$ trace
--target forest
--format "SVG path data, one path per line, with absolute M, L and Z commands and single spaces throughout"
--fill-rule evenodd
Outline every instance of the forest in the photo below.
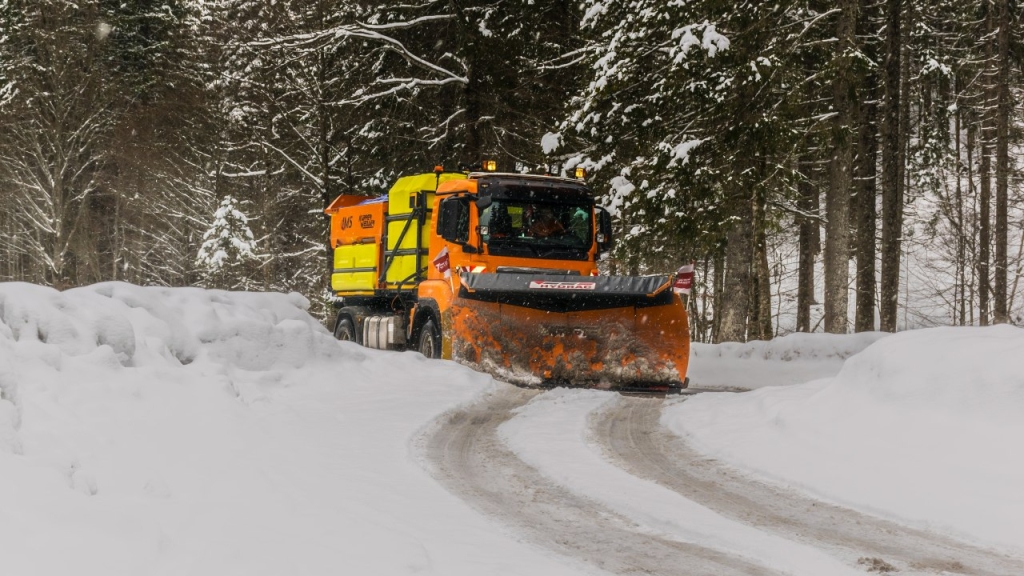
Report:
M 894 331 L 934 325 L 1024 324 L 1024 80 L 1023 7 L 1015 0 L 797 0 L 724 2 L 719 0 L 423 0 L 392 3 L 327 0 L 0 0 L 0 279 L 64 288 L 103 282 L 303 293 L 325 319 L 329 308 L 326 205 L 338 194 L 383 194 L 398 176 L 494 158 L 507 171 L 562 173 L 583 166 L 596 196 L 614 214 L 618 245 L 601 266 L 611 274 L 669 274 L 693 260 L 698 274 L 690 304 L 692 338 L 707 342 L 761 340 L 792 332 Z

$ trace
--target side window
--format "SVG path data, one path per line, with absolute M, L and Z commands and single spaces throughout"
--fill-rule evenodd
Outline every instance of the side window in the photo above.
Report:
M 590 223 L 588 214 L 583 208 L 577 207 L 572 210 L 569 229 L 582 243 L 587 244 L 590 237 Z

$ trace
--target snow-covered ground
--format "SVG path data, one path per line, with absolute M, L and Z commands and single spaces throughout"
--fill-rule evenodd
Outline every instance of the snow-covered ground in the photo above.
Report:
M 189 289 L 141 288 L 123 284 L 105 284 L 63 292 L 22 284 L 0 284 L 0 573 L 6 575 L 166 575 L 491 574 L 571 574 L 577 569 L 566 561 L 520 543 L 441 488 L 411 456 L 410 441 L 438 415 L 495 384 L 488 378 L 448 362 L 426 361 L 421 355 L 376 352 L 337 342 L 304 311 L 308 302 L 299 295 L 245 294 Z
M 990 328 L 937 328 L 906 332 L 887 337 L 847 360 L 837 376 L 795 386 L 766 388 L 745 394 L 699 396 L 671 406 L 662 414 L 664 423 L 709 454 L 787 484 L 799 486 L 828 500 L 916 525 L 1020 553 L 1024 552 L 1024 463 L 1024 329 L 998 325 Z
M 752 389 L 768 386 L 788 385 L 833 376 L 839 371 L 845 360 L 888 334 L 879 331 L 845 335 L 793 333 L 770 341 L 755 341 L 744 343 L 731 342 L 719 344 L 692 343 L 691 348 L 691 361 L 688 371 L 692 387 L 719 389 Z
M 436 435 L 459 416 L 458 407 L 509 399 L 507 386 L 447 361 L 428 361 L 418 354 L 377 352 L 338 342 L 304 311 L 309 304 L 302 296 L 141 287 L 112 283 L 60 292 L 24 284 L 0 284 L 0 573 L 13 575 L 264 574 L 603 574 L 604 560 L 570 552 L 572 526 L 564 526 L 567 544 L 538 528 L 527 537 L 501 516 L 502 496 L 484 493 L 472 503 L 444 474 L 423 446 L 445 447 Z M 1016 456 L 1024 438 L 1024 330 L 1002 327 L 985 329 L 934 329 L 886 337 L 793 335 L 767 343 L 693 347 L 692 385 L 707 388 L 765 388 L 742 394 L 707 394 L 665 401 L 661 422 L 689 443 L 753 477 L 763 477 L 857 509 L 1001 548 L 1020 558 L 1024 539 L 1024 463 Z M 547 482 L 544 496 L 527 487 L 508 502 L 541 507 L 518 515 L 519 520 L 560 514 L 549 496 L 564 489 L 610 528 L 692 546 L 690 558 L 741 573 L 825 574 L 862 573 L 854 557 L 720 514 L 670 488 L 632 475 L 593 435 L 595 415 L 626 406 L 616 394 L 582 390 L 528 393 L 512 388 L 525 405 L 488 423 L 496 444 L 506 443 L 501 466 L 529 466 Z M 660 546 L 653 573 L 674 573 L 672 547 Z M 624 566 L 638 558 L 634 551 L 607 566 Z M 472 470 L 488 470 L 469 456 Z

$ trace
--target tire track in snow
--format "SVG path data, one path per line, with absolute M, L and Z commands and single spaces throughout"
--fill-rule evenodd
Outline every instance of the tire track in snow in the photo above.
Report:
M 657 483 L 724 516 L 795 541 L 821 548 L 852 564 L 860 563 L 864 569 L 888 564 L 904 573 L 940 573 L 985 576 L 1007 576 L 1024 574 L 1024 560 L 966 544 L 944 536 L 910 528 L 754 480 L 698 452 L 660 423 L 662 399 L 620 397 L 607 407 L 592 414 L 590 420 L 591 431 L 605 449 L 610 460 L 631 474 Z
M 510 527 L 517 535 L 534 544 L 587 563 L 606 572 L 617 574 L 685 575 L 690 576 L 773 575 L 777 572 L 715 550 L 659 537 L 620 515 L 551 481 L 521 460 L 504 445 L 498 436 L 498 427 L 512 417 L 513 411 L 540 393 L 502 385 L 478 402 L 450 413 L 423 440 L 428 469 L 442 485 L 481 512 Z

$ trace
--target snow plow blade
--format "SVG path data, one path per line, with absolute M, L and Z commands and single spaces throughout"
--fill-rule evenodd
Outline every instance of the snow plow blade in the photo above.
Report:
M 686 310 L 681 298 L 672 291 L 669 277 L 590 277 L 574 275 L 500 273 L 460 275 L 461 286 L 451 308 L 451 358 L 501 379 L 524 386 L 574 386 L 671 392 L 685 387 L 689 350 L 689 330 Z

